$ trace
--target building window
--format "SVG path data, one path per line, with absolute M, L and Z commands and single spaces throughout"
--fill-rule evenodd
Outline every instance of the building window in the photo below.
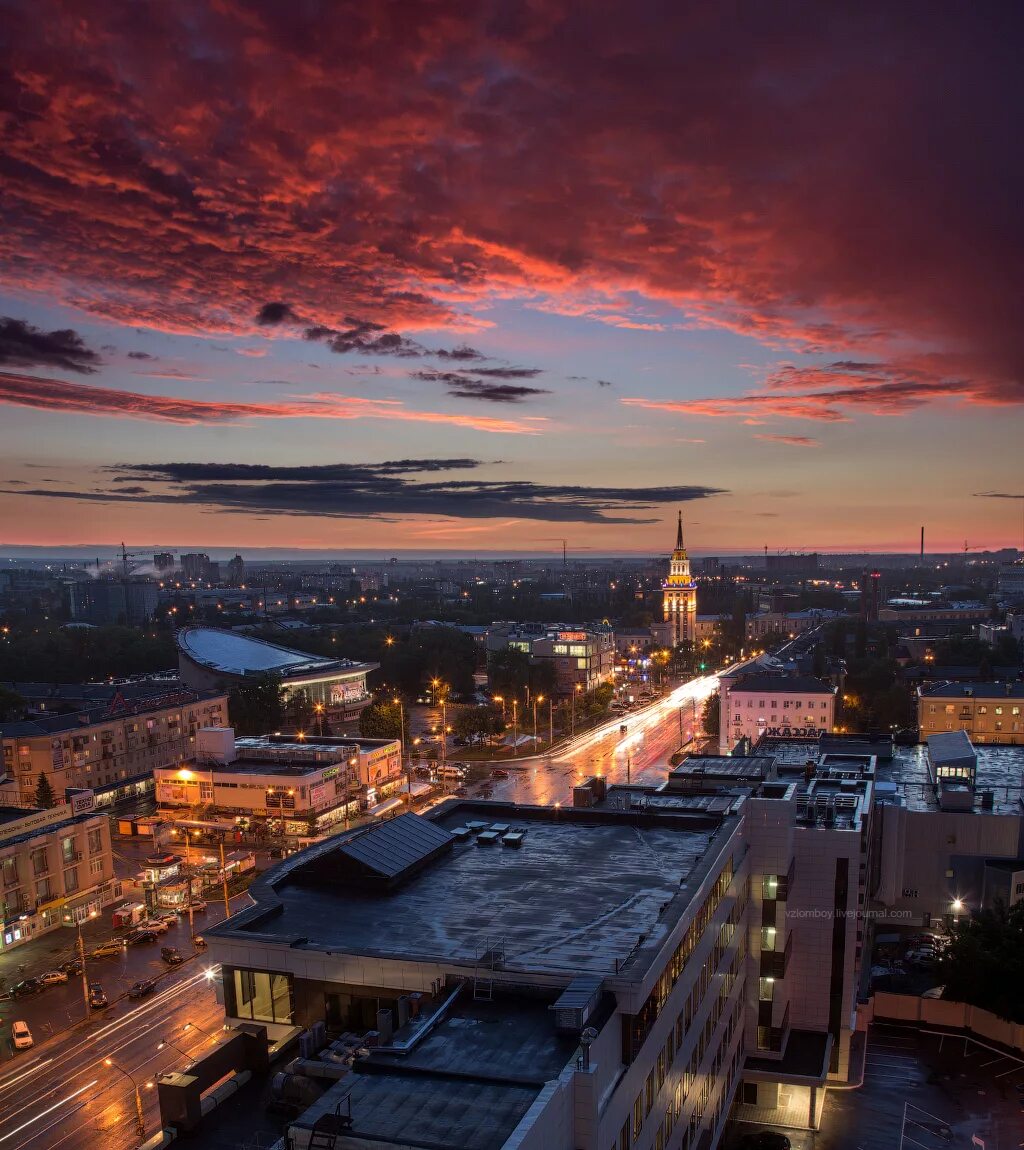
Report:
M 88 831 L 88 849 L 90 854 L 94 854 L 99 853 L 102 849 L 102 833 L 101 829 L 98 828 Z
M 15 856 L 11 856 L 3 859 L 0 863 L 0 874 L 2 874 L 2 883 L 4 888 L 17 885 L 19 881 L 17 867 L 17 860 Z
M 31 852 L 31 858 L 34 875 L 38 876 L 47 873 L 49 869 L 49 865 L 47 856 L 47 852 L 45 848 L 37 848 Z
M 226 983 L 228 998 L 226 1005 L 231 1016 L 266 1022 L 291 1024 L 293 1019 L 292 990 L 292 975 L 271 972 L 234 969 Z
M 775 927 L 771 926 L 761 928 L 761 952 L 774 952 L 776 948 L 776 942 L 777 932 Z
M 759 980 L 759 1001 L 766 1002 L 772 1002 L 774 999 L 775 979 L 768 977 L 761 977 Z
M 643 1110 L 643 1098 L 642 1094 L 638 1094 L 633 1105 L 633 1138 L 635 1142 L 642 1130 L 644 1113 Z
M 72 868 L 64 871 L 64 885 L 65 893 L 69 894 L 78 890 L 79 886 L 78 873 L 77 868 Z

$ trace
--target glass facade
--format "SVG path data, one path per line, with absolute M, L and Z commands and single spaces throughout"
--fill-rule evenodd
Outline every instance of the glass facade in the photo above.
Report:
M 228 995 L 227 1012 L 230 1016 L 264 1022 L 291 1024 L 293 1020 L 292 975 L 263 971 L 234 969 L 226 972 L 225 987 Z

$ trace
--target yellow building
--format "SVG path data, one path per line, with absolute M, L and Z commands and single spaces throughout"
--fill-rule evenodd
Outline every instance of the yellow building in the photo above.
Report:
M 960 730 L 966 731 L 974 743 L 1024 745 L 1024 683 L 1014 682 L 964 683 L 946 682 L 918 688 L 919 739 L 923 742 L 932 734 Z
M 668 578 L 663 584 L 663 618 L 671 627 L 671 641 L 673 645 L 695 641 L 697 637 L 697 587 L 691 576 L 690 562 L 683 541 L 681 511 L 678 522 L 676 545 L 671 558 Z
M 87 788 L 95 792 L 98 806 L 153 789 L 153 769 L 194 759 L 195 733 L 200 728 L 227 724 L 227 696 L 219 691 L 197 692 L 171 686 L 165 695 L 132 702 L 116 698 L 111 704 L 66 715 L 37 716 L 0 725 L 1 771 L 17 780 L 19 806 L 34 807 L 38 777 L 45 776 L 58 800 L 68 788 Z

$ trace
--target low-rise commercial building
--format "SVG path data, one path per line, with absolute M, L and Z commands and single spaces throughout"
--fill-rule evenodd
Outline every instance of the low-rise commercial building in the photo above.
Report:
M 88 788 L 96 793 L 97 806 L 152 790 L 154 770 L 188 761 L 194 757 L 196 732 L 202 727 L 223 725 L 227 718 L 227 695 L 214 690 L 194 691 L 172 686 L 162 694 L 129 700 L 117 693 L 109 703 L 68 714 L 44 715 L 0 724 L 3 770 L 18 779 L 20 805 L 33 807 L 40 775 L 47 779 L 54 794 L 61 795 L 69 788 Z
M 219 688 L 223 691 L 253 678 L 272 676 L 280 679 L 285 699 L 302 692 L 314 707 L 323 707 L 325 718 L 341 721 L 357 716 L 370 700 L 366 676 L 379 665 L 316 656 L 233 632 L 209 627 L 192 626 L 181 628 L 176 635 L 181 679 L 195 689 Z
M 719 750 L 724 754 L 742 738 L 754 743 L 765 737 L 816 737 L 833 729 L 836 687 L 812 676 L 778 674 L 756 671 L 720 677 L 720 721 Z
M 92 797 L 85 793 L 49 809 L 27 809 L 23 807 L 0 807 L 0 912 L 2 919 L 0 950 L 15 948 L 37 935 L 65 925 L 73 925 L 122 896 L 121 883 L 115 878 L 108 817 L 91 809 Z
M 203 808 L 209 818 L 233 821 L 247 828 L 257 821 L 279 825 L 284 834 L 314 835 L 366 812 L 380 814 L 404 802 L 400 794 L 408 779 L 403 769 L 400 743 L 396 740 L 297 738 L 291 736 L 235 737 L 231 728 L 215 728 L 198 732 L 195 762 L 155 771 L 156 800 L 162 808 Z
M 974 743 L 1024 745 L 1024 682 L 943 682 L 917 688 L 919 737 L 923 741 L 933 734 L 958 730 L 965 731 Z

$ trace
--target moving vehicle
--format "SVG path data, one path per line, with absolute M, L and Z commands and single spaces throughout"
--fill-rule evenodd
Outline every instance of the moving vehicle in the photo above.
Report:
M 151 943 L 157 941 L 158 935 L 157 931 L 147 928 L 140 928 L 129 933 L 126 937 L 125 941 L 129 946 L 147 943 Z
M 58 969 L 45 972 L 39 977 L 39 981 L 45 986 L 64 984 L 68 982 L 69 976 L 67 972 Z
M 91 984 L 89 987 L 89 1004 L 92 1009 L 101 1009 L 106 1008 L 109 1004 L 106 994 L 100 984 Z
M 46 986 L 39 979 L 34 977 L 30 977 L 20 981 L 12 986 L 9 991 L 10 998 L 25 997 L 42 993 Z
M 193 899 L 191 905 L 193 913 L 202 913 L 206 911 L 207 907 L 207 903 L 200 899 Z M 186 916 L 189 912 L 189 905 L 185 903 L 178 911 L 179 916 Z
M 22 1050 L 31 1048 L 34 1044 L 34 1040 L 27 1023 L 23 1021 L 16 1021 L 12 1023 L 11 1035 L 12 1043 L 15 1050 Z
M 176 947 L 163 947 L 161 950 L 161 957 L 168 965 L 173 966 L 180 965 L 185 960 Z
M 178 921 L 176 912 L 169 910 L 165 910 L 154 913 L 151 917 L 152 920 L 159 920 L 171 926 L 176 925 Z
M 156 984 L 156 979 L 147 979 L 135 982 L 128 991 L 128 995 L 129 999 L 140 999 L 147 996 L 155 990 Z
M 194 935 L 192 939 L 193 945 L 196 950 L 203 950 L 207 948 L 207 944 L 205 938 L 201 935 Z
M 117 939 L 113 939 L 100 945 L 92 951 L 90 957 L 97 958 L 118 956 L 124 954 L 125 946 L 123 940 Z
M 144 921 L 140 925 L 140 929 L 152 931 L 158 934 L 168 933 L 169 927 L 168 923 L 159 918 L 153 918 Z
M 509 778 L 509 771 L 499 768 L 495 768 L 491 770 L 491 778 L 498 780 Z

